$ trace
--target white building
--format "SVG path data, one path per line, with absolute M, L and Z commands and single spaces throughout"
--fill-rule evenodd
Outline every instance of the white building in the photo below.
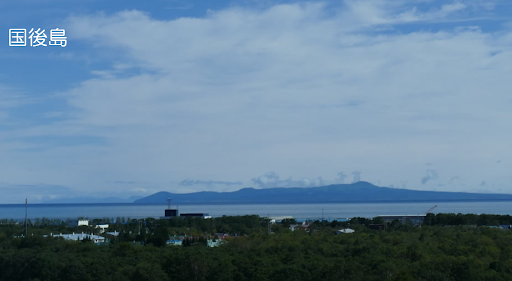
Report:
M 293 216 L 275 216 L 270 218 L 271 223 L 282 222 L 282 220 L 289 219 L 293 219 Z
M 337 235 L 338 234 L 354 233 L 355 231 L 355 230 L 348 228 L 344 229 L 342 229 L 337 231 Z
M 100 233 L 104 233 L 107 228 L 108 230 L 109 224 L 100 224 L 95 226 L 96 228 L 100 228 Z
M 116 231 L 112 232 L 108 232 L 104 233 L 107 235 L 114 236 L 116 237 L 119 236 L 120 233 Z
M 85 219 L 81 219 L 77 220 L 73 220 L 69 221 L 68 226 L 72 227 L 83 226 L 88 226 L 89 224 L 89 220 Z
M 61 234 L 55 234 L 51 233 L 49 237 L 61 237 L 65 239 L 66 240 L 81 241 L 85 239 L 89 239 L 93 241 L 95 243 L 100 243 L 105 241 L 104 237 L 92 234 L 84 233 L 85 232 L 79 233 L 74 233 L 74 232 L 71 234 L 65 234 L 59 233 Z

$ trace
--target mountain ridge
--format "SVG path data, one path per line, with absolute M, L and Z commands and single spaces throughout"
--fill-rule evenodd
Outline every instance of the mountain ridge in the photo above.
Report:
M 280 187 L 261 189 L 257 189 L 248 187 L 235 191 L 226 192 L 208 191 L 180 194 L 161 191 L 143 198 L 134 201 L 134 203 L 165 203 L 168 198 L 172 198 L 174 204 L 188 203 L 335 203 L 368 202 L 411 201 L 462 201 L 467 200 L 474 201 L 497 200 L 512 200 L 512 194 L 475 193 L 461 192 L 437 191 L 425 191 L 384 187 L 380 187 L 364 181 L 360 181 L 352 184 L 336 184 L 324 186 L 303 188 L 301 187 Z

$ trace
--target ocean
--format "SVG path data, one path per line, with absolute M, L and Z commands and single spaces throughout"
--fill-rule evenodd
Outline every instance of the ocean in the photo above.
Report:
M 311 204 L 217 204 L 183 205 L 178 206 L 179 212 L 186 213 L 209 213 L 212 217 L 244 215 L 256 215 L 273 217 L 284 216 L 291 216 L 298 219 L 343 219 L 355 217 L 366 217 L 370 218 L 380 215 L 417 215 L 424 214 L 435 205 L 438 205 L 431 213 L 449 213 L 500 214 L 512 214 L 512 201 L 493 201 L 489 202 L 449 202 L 377 203 L 341 203 Z M 164 211 L 168 206 L 164 204 L 118 204 L 28 204 L 28 218 L 75 219 L 79 217 L 85 217 L 90 219 L 107 217 L 112 218 L 122 217 L 129 218 L 145 218 L 149 217 L 158 218 L 164 215 Z M 0 219 L 9 219 L 22 220 L 25 215 L 25 204 L 0 204 Z

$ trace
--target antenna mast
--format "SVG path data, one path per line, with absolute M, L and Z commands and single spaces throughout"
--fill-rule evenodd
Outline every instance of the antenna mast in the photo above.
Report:
M 431 211 L 437 207 L 437 205 L 434 206 L 428 210 L 425 214 L 425 216 L 429 214 Z
M 29 236 L 28 235 L 28 229 L 27 220 L 28 210 L 27 212 L 28 206 L 28 202 L 26 197 L 25 204 L 25 237 Z
M 172 198 L 169 198 L 167 199 L 168 203 L 168 209 L 171 209 L 171 206 Z

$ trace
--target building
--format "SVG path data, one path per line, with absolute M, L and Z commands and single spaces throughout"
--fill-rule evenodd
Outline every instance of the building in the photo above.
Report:
M 171 246 L 183 246 L 183 243 L 184 239 L 182 238 L 174 238 L 166 241 L 166 245 Z M 217 240 L 211 239 L 207 239 L 207 246 L 210 247 L 217 247 L 221 245 L 226 242 L 222 239 L 215 239 Z
M 389 223 L 395 220 L 397 220 L 403 224 L 409 221 L 413 224 L 416 225 L 422 224 L 426 216 L 427 215 L 379 215 L 381 216 L 377 216 L 377 217 L 382 219 L 384 223 Z
M 368 228 L 375 230 L 385 230 L 386 228 L 386 224 L 370 224 L 369 223 Z
M 71 227 L 85 226 L 89 226 L 89 220 L 85 219 L 80 219 L 78 220 L 71 220 L 68 222 L 68 226 Z
M 171 240 L 167 240 L 166 245 L 177 246 L 182 246 L 183 240 L 184 239 L 169 239 Z
M 170 207 L 170 203 L 169 201 L 169 206 L 166 210 L 165 208 L 165 213 L 164 217 L 160 217 L 160 219 L 168 219 L 178 217 L 201 217 L 205 219 L 213 218 L 207 213 L 179 213 L 179 210 L 177 209 L 171 209 Z
M 310 228 L 310 224 L 308 222 L 304 222 L 301 224 L 291 224 L 289 227 L 290 230 L 293 231 L 301 229 L 307 231 L 305 232 L 309 232 Z
M 160 219 L 168 219 L 176 217 L 180 216 L 179 215 L 179 213 L 178 209 L 173 209 L 167 208 L 169 209 L 165 209 L 165 214 L 162 218 L 161 216 Z
M 224 242 L 225 244 L 225 241 L 221 239 L 217 239 L 215 240 L 211 239 L 207 239 L 207 246 L 210 247 L 217 247 L 223 244 Z
M 165 212 L 165 217 L 174 217 L 178 216 L 178 210 L 176 209 L 166 209 Z
M 120 233 L 116 231 L 112 232 L 107 232 L 104 234 L 108 236 L 112 236 L 116 237 L 119 236 Z
M 338 230 L 336 234 L 339 235 L 339 234 L 343 234 L 354 233 L 355 231 L 354 229 L 346 228 L 344 229 Z
M 74 233 L 70 234 L 65 234 L 59 233 L 61 234 L 55 234 L 51 233 L 48 237 L 61 237 L 65 239 L 65 240 L 76 241 L 81 241 L 85 239 L 89 239 L 93 241 L 92 242 L 96 243 L 100 243 L 105 242 L 105 238 L 104 237 L 92 234 L 84 233 L 85 232 L 79 233 Z M 49 235 L 45 235 L 46 238 Z
M 99 224 L 94 226 L 96 227 L 94 228 L 98 228 L 100 229 L 100 233 L 104 233 L 107 228 L 108 230 L 109 224 Z
M 208 213 L 182 213 L 178 215 L 181 217 L 201 217 L 205 219 L 211 218 Z
M 275 223 L 282 223 L 283 220 L 290 220 L 294 219 L 293 216 L 275 216 L 270 218 L 270 222 L 274 224 Z
M 224 239 L 229 237 L 229 234 L 227 233 L 215 233 L 215 237 L 216 236 L 220 239 Z

